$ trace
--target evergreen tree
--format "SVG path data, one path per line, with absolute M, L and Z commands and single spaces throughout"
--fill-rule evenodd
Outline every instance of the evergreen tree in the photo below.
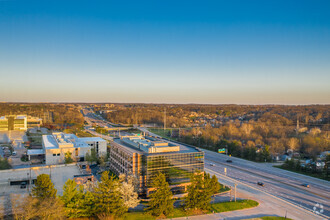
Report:
M 148 204 L 148 208 L 146 210 L 154 216 L 167 216 L 173 212 L 173 204 L 174 202 L 172 198 L 173 195 L 170 189 L 168 182 L 166 182 L 166 178 L 164 174 L 160 173 L 158 173 L 154 178 L 151 183 L 151 187 L 156 189 L 157 190 L 150 195 L 150 200 Z
M 109 173 L 110 172 L 106 171 L 102 173 L 101 180 L 98 185 L 94 190 L 93 194 L 94 198 L 94 203 L 95 213 L 108 215 L 109 216 L 113 215 L 114 216 L 120 216 L 124 214 L 126 210 L 125 205 L 124 207 L 124 202 L 119 191 L 119 181 L 114 178 L 113 176 L 109 177 Z
M 35 183 L 35 187 L 33 187 L 32 191 L 32 195 L 37 198 L 40 199 L 52 198 L 56 198 L 57 191 L 54 187 L 54 185 L 51 180 L 48 174 L 42 174 L 38 176 L 36 181 Z
M 218 181 L 218 179 L 214 174 L 210 180 L 210 186 L 212 189 L 212 195 L 218 193 L 221 188 L 221 185 Z
M 86 194 L 83 191 L 83 189 L 81 185 L 78 189 L 76 182 L 74 180 L 68 179 L 63 187 L 63 196 L 60 197 L 63 203 L 64 203 L 66 216 L 70 218 L 75 217 L 86 217 L 85 210 L 84 202 L 84 198 Z M 90 214 L 91 215 L 86 215 L 88 216 L 92 215 Z
M 187 192 L 188 190 L 188 194 L 186 197 L 184 201 L 185 205 L 185 207 L 189 209 L 193 209 L 208 210 L 210 207 L 211 197 L 213 194 L 214 189 L 211 186 L 211 180 L 209 176 L 210 175 L 206 175 L 204 179 L 204 173 L 198 174 L 196 173 L 191 176 L 191 183 L 188 187 Z

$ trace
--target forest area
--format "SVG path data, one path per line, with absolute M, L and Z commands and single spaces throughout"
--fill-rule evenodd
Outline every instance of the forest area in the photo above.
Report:
M 314 158 L 322 152 L 330 150 L 329 123 L 329 105 L 290 106 L 276 105 L 264 105 L 260 106 L 246 105 L 177 105 L 135 104 L 118 104 L 110 109 L 112 110 L 102 115 L 113 123 L 149 125 L 160 128 L 164 127 L 164 120 L 166 116 L 166 128 L 170 129 L 166 135 L 169 137 L 180 138 L 180 141 L 197 146 L 216 151 L 220 148 L 224 147 L 228 147 L 228 153 L 234 156 L 260 161 L 269 161 L 274 157 L 286 154 L 299 158 Z M 258 157 L 256 152 L 262 152 Z M 102 108 L 97 108 L 98 111 L 102 111 Z

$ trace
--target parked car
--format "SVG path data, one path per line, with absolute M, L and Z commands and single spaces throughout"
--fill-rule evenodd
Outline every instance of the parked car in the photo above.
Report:
M 17 154 L 16 150 L 15 152 L 14 150 L 12 153 L 12 156 L 16 156 Z
M 231 163 L 232 163 L 232 160 L 226 160 L 226 162 Z
M 210 162 L 210 166 L 215 166 L 215 164 L 211 163 Z
M 305 184 L 300 184 L 303 186 L 309 188 L 311 186 L 309 184 L 303 183 Z
M 27 183 L 25 182 L 21 182 L 20 188 L 22 188 L 20 189 L 26 188 Z
M 257 182 L 258 185 L 263 186 L 264 186 L 264 183 L 262 182 Z

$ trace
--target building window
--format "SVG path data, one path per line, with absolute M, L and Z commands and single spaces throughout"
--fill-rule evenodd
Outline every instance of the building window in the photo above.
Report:
M 56 154 L 53 154 L 53 156 L 56 156 Z
M 60 156 L 60 153 L 58 153 L 57 156 Z

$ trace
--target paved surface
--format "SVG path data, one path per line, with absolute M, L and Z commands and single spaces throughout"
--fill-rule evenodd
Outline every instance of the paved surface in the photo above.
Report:
M 228 156 L 202 149 L 205 153 L 205 171 L 213 175 L 214 174 L 219 178 L 219 182 L 232 187 L 237 183 L 237 192 L 240 197 L 256 200 L 260 203 L 259 207 L 251 209 L 211 215 L 192 217 L 188 219 L 231 219 L 254 218 L 267 215 L 276 216 L 286 216 L 293 219 L 329 219 L 329 211 L 330 187 L 329 182 L 307 176 L 298 174 L 275 168 L 268 164 L 261 163 L 257 163 L 237 158 L 228 157 Z M 313 209 L 316 204 L 322 204 L 324 208 L 322 216 L 313 213 Z M 261 187 L 256 184 L 259 180 L 265 183 L 265 187 Z M 311 188 L 306 188 L 300 185 L 306 183 L 310 184 Z M 234 163 L 227 163 L 226 159 L 231 159 Z M 148 132 L 145 128 L 139 128 L 141 131 Z M 225 177 L 224 168 L 228 169 Z M 150 132 L 151 135 L 158 136 Z M 211 163 L 215 165 L 210 166 Z
M 265 164 L 242 160 L 237 158 L 229 158 L 234 162 L 230 163 L 225 162 L 229 157 L 225 155 L 218 154 L 214 152 L 205 151 L 205 167 L 208 167 L 210 170 L 224 174 L 224 168 L 227 168 L 227 176 L 243 183 L 245 183 L 251 186 L 257 187 L 261 190 L 276 196 L 289 202 L 303 207 L 312 212 L 314 207 L 317 204 L 323 204 L 323 214 L 329 217 L 330 213 L 329 206 L 330 208 L 330 185 L 328 181 L 323 180 L 290 172 L 269 166 Z M 259 180 L 265 184 L 264 188 L 256 184 Z M 306 183 L 310 184 L 310 188 L 306 188 L 300 184 Z M 209 166 L 212 162 L 215 166 Z

